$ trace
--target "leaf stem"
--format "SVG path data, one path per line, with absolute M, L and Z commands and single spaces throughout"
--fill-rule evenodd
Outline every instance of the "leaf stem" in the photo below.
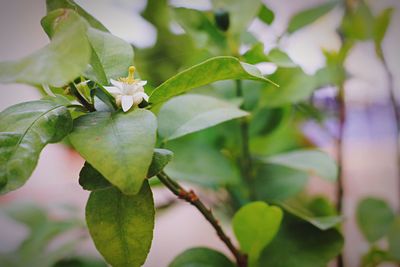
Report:
M 218 221 L 214 216 L 211 210 L 206 207 L 193 190 L 187 191 L 175 181 L 170 178 L 166 173 L 160 172 L 157 176 L 162 183 L 174 194 L 179 198 L 184 200 L 196 207 L 205 218 L 212 226 L 215 230 L 220 239 L 224 242 L 235 258 L 238 267 L 247 267 L 247 255 L 243 254 L 240 250 L 235 247 L 228 236 L 224 232 Z

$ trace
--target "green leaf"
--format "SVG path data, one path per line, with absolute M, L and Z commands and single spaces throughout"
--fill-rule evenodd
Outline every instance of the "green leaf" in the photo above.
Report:
M 314 90 L 318 88 L 318 84 L 316 79 L 312 76 L 305 74 L 302 69 L 297 67 L 298 68 L 280 68 L 270 77 L 275 81 L 281 86 L 278 88 L 274 86 L 267 86 L 262 92 L 260 103 L 261 106 L 276 107 L 282 106 L 286 104 L 292 104 L 308 99 L 311 95 Z
M 85 36 L 86 26 L 85 22 L 72 10 L 56 10 L 47 16 L 58 16 L 57 24 L 54 29 L 54 36 L 48 45 L 32 54 L 19 60 L 0 63 L 0 82 L 7 83 L 26 83 L 36 85 L 46 84 L 57 87 L 61 87 L 74 79 L 82 73 L 86 68 L 90 58 L 90 46 Z
M 70 114 L 65 107 L 50 101 L 41 100 L 22 103 L 9 107 L 0 113 L 0 193 L 4 194 L 20 187 L 25 183 L 32 173 L 37 164 L 40 152 L 47 144 L 61 141 L 72 129 L 72 119 Z
M 113 186 L 99 171 L 94 168 L 86 161 L 79 175 L 79 183 L 84 190 L 93 191 L 101 190 L 106 189 Z M 163 170 L 163 169 L 173 157 L 173 153 L 166 149 L 154 149 L 154 153 L 153 156 L 152 161 L 147 174 L 147 178 L 150 178 L 156 175 Z
M 201 132 L 194 135 L 186 136 L 178 140 L 172 141 L 167 143 L 166 148 L 174 152 L 174 159 L 166 166 L 165 171 L 168 175 L 178 180 L 182 180 L 191 182 L 216 189 L 222 186 L 231 185 L 236 185 L 239 181 L 239 171 L 235 165 L 223 155 L 219 149 L 217 148 L 205 137 L 206 140 L 201 140 L 197 137 L 205 132 Z
M 116 112 L 118 113 L 99 112 L 95 112 L 80 117 L 74 121 L 74 129 L 70 135 L 70 140 L 75 149 L 96 169 L 111 183 L 117 187 L 126 194 L 135 194 L 139 191 L 146 176 L 151 162 L 156 138 L 156 130 L 157 124 L 156 119 L 152 112 L 142 109 L 136 109 L 128 113 Z
M 266 6 L 267 5 L 262 4 L 258 14 L 258 18 L 265 23 L 269 25 L 274 21 L 275 16 L 273 11 Z
M 274 206 L 270 206 L 264 202 L 258 201 L 247 204 L 239 209 L 234 216 L 232 222 L 234 232 L 240 244 L 241 250 L 249 255 L 249 266 L 257 266 L 256 263 L 263 248 L 267 246 L 272 241 L 279 229 L 282 220 L 283 214 L 282 210 L 278 207 Z
M 44 224 L 48 219 L 47 215 L 44 209 L 36 205 L 29 203 L 15 203 L 5 208 L 6 214 L 14 220 L 24 224 L 32 230 Z
M 200 95 L 183 95 L 181 96 L 175 97 L 165 103 L 160 110 L 158 117 L 159 125 L 158 131 L 164 141 L 175 139 L 200 130 L 214 126 L 223 122 L 248 115 L 248 113 L 238 108 L 234 105 L 230 103 L 213 97 Z
M 387 234 L 388 238 L 389 247 L 388 254 L 394 259 L 398 261 L 400 261 L 400 218 L 398 215 L 397 218 L 393 221 L 392 225 L 389 230 L 388 235 Z
M 47 13 L 50 13 L 55 10 L 58 9 L 62 8 L 71 9 L 78 13 L 81 16 L 87 20 L 91 27 L 95 28 L 99 30 L 107 32 L 108 31 L 103 24 L 96 19 L 88 13 L 82 8 L 72 0 L 46 0 Z
M 386 202 L 380 199 L 372 198 L 367 198 L 362 200 L 359 204 L 357 208 L 356 215 L 357 222 L 360 229 L 365 238 L 371 243 L 377 241 L 383 237 L 388 231 L 395 218 L 393 211 Z
M 97 249 L 109 264 L 115 267 L 123 267 L 130 266 L 132 267 L 141 266 L 144 262 L 150 249 L 153 236 L 154 220 L 155 213 L 152 193 L 147 182 L 145 182 L 139 193 L 132 196 L 125 195 L 115 188 L 111 188 L 91 193 L 86 208 L 86 220 L 89 230 L 91 236 Z
M 150 178 L 156 175 L 161 172 L 168 163 L 173 159 L 174 155 L 172 151 L 165 149 L 161 149 L 155 148 L 153 156 L 152 161 L 147 174 L 147 177 Z
M 294 200 L 290 200 L 283 202 L 278 202 L 279 206 L 283 208 L 286 211 L 297 217 L 306 221 L 310 223 L 316 227 L 322 230 L 326 230 L 334 227 L 340 223 L 344 219 L 340 216 L 317 216 L 314 214 L 304 206 L 296 199 L 292 199 Z
M 351 10 L 351 12 L 347 12 L 342 21 L 341 29 L 344 35 L 348 39 L 360 40 L 364 41 L 373 38 L 374 32 L 375 23 L 375 19 L 369 7 L 364 1 L 360 1 L 355 9 Z
M 272 132 L 278 128 L 289 114 L 288 109 L 280 108 L 263 108 L 253 113 L 252 119 L 250 123 L 250 135 L 266 135 Z
M 74 257 L 72 258 L 64 259 L 57 262 L 51 267 L 107 267 L 107 266 L 104 262 L 96 260 L 89 259 L 83 258 Z
M 264 62 L 270 62 L 275 64 L 279 67 L 286 68 L 290 68 L 295 67 L 297 66 L 287 54 L 281 50 L 277 48 L 275 48 L 269 51 L 268 55 L 265 54 L 264 49 L 264 44 L 262 43 L 256 43 L 251 49 L 246 52 L 243 56 L 246 62 L 253 64 Z
M 283 166 L 271 164 L 261 164 L 256 170 L 256 176 L 254 180 L 253 190 L 255 193 L 258 199 L 266 201 L 279 201 L 284 200 L 297 194 L 303 190 L 308 180 L 308 176 L 304 172 L 300 172 Z
M 92 49 L 91 66 L 87 73 L 88 77 L 105 85 L 108 84 L 110 79 L 116 79 L 126 75 L 128 69 L 133 63 L 133 50 L 130 44 L 119 38 L 109 33 L 88 27 L 87 33 L 88 39 Z
M 330 156 L 325 153 L 321 151 L 315 150 L 294 150 L 296 151 L 287 152 L 282 154 L 276 155 L 266 158 L 260 159 L 265 163 L 270 163 L 285 166 L 297 170 L 303 171 L 311 175 L 316 175 L 322 178 L 324 178 L 330 181 L 336 181 L 338 173 L 338 168 L 334 160 Z
M 190 90 L 191 89 L 203 86 L 220 80 L 239 79 L 255 80 L 263 82 L 271 82 L 271 81 L 262 76 L 260 71 L 254 66 L 244 63 L 233 57 L 221 56 L 209 59 L 179 73 L 166 81 L 155 89 L 151 95 L 149 101 L 152 104 L 158 104 L 164 102 L 170 98 Z
M 340 253 L 344 242 L 343 238 L 336 229 L 332 229 L 323 231 L 304 221 L 295 218 L 289 214 L 285 214 L 281 227 L 277 235 L 271 243 L 266 247 L 262 253 L 259 261 L 259 265 L 265 267 L 321 267 L 325 266 Z
M 384 38 L 393 15 L 394 10 L 395 9 L 390 7 L 385 9 L 376 17 L 374 27 L 374 35 L 375 43 L 379 46 L 381 46 L 381 44 Z
M 292 17 L 290 21 L 287 29 L 288 33 L 292 33 L 312 23 L 321 17 L 329 12 L 337 5 L 339 1 L 329 1 L 323 4 L 300 12 L 296 14 Z
M 198 247 L 200 248 L 192 248 L 185 251 L 177 256 L 168 266 L 169 267 L 228 267 L 234 267 L 235 265 L 223 254 L 217 251 L 207 248 Z

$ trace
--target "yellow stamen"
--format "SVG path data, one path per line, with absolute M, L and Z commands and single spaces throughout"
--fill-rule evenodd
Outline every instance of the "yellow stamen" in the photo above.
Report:
M 129 72 L 127 77 L 125 78 L 120 78 L 120 82 L 121 81 L 125 83 L 132 84 L 136 82 L 135 78 L 134 80 L 134 75 L 136 68 L 134 66 L 130 66 L 128 72 Z

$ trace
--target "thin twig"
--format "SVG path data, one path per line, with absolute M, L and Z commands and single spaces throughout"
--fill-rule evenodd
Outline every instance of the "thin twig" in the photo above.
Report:
M 206 207 L 193 190 L 187 191 L 175 181 L 170 178 L 166 173 L 162 172 L 157 175 L 157 176 L 162 183 L 174 194 L 179 198 L 184 200 L 196 207 L 209 223 L 212 225 L 220 239 L 224 242 L 235 258 L 238 266 L 241 267 L 247 267 L 247 256 L 234 246 L 229 237 L 225 233 L 220 225 L 218 221 L 214 216 L 211 210 Z

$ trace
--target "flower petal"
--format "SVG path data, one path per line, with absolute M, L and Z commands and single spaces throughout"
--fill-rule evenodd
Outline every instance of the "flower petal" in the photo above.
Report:
M 147 84 L 147 81 L 140 81 L 136 83 L 138 84 L 136 85 L 140 86 L 143 86 Z
M 122 90 L 123 86 L 123 83 L 119 81 L 112 79 L 110 79 L 111 84 L 118 88 Z
M 124 112 L 128 111 L 133 105 L 134 104 L 134 100 L 133 96 L 129 95 L 122 95 L 121 98 L 121 105 Z
M 104 87 L 110 94 L 114 95 L 114 98 L 117 94 L 118 95 L 122 93 L 120 89 L 118 87 L 110 86 L 104 86 Z
M 149 97 L 146 93 L 142 92 L 138 92 L 133 95 L 133 101 L 134 105 L 139 105 L 143 100 L 143 99 L 147 101 L 148 101 Z

